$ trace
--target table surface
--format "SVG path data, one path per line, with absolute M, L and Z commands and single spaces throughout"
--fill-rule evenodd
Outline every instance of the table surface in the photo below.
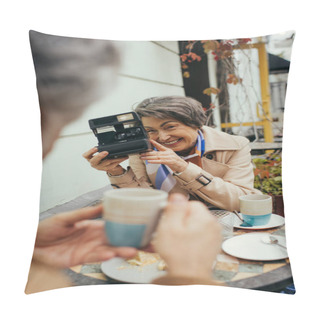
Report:
M 228 286 L 234 287 L 269 291 L 279 291 L 293 282 L 289 258 L 281 260 L 265 262 L 239 259 L 231 256 L 221 251 L 217 258 L 216 264 L 213 270 L 213 279 L 220 281 Z M 65 271 L 72 280 L 75 285 L 115 284 L 122 283 L 107 277 L 101 270 L 101 262 L 75 266 Z M 93 191 L 85 195 L 79 197 L 65 204 L 60 205 L 41 214 L 40 219 L 50 216 L 59 212 L 63 212 L 79 208 L 96 204 L 101 198 L 104 191 L 112 187 L 107 185 L 106 187 Z M 285 236 L 285 226 L 261 231 L 266 232 L 274 235 Z M 240 229 L 234 229 L 234 235 L 239 235 L 256 231 Z
M 252 289 L 267 291 L 272 291 L 276 292 L 281 290 L 293 282 L 289 258 L 281 260 L 271 261 L 256 261 L 240 259 L 231 256 L 221 251 L 218 257 L 212 274 L 214 279 L 228 286 L 232 287 Z M 101 269 L 101 263 L 92 263 L 83 265 L 75 266 L 68 271 L 68 275 L 72 278 L 76 285 L 93 284 L 120 284 L 121 282 L 111 279 L 104 274 Z M 282 227 L 262 231 L 276 235 L 285 236 L 285 229 Z M 247 231 L 235 229 L 234 235 L 240 235 L 246 233 L 258 231 Z

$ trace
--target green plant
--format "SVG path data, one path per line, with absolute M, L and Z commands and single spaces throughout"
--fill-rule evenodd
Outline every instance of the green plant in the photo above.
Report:
M 275 156 L 270 156 L 266 159 L 259 158 L 255 158 L 252 160 L 255 166 L 254 171 L 254 187 L 262 192 L 262 193 L 272 195 L 282 195 L 282 160 L 280 156 L 274 155 Z

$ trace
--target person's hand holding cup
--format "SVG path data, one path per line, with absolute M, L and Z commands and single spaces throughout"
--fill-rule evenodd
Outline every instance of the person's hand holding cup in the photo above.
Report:
M 160 190 L 137 188 L 122 188 L 105 191 L 103 202 L 103 217 L 105 221 L 105 230 L 109 243 L 113 246 L 123 246 L 128 247 L 143 248 L 147 246 L 151 240 L 154 232 L 159 220 L 162 211 L 167 205 L 168 194 Z
M 217 218 L 212 215 L 204 204 L 198 201 L 189 201 L 181 194 L 174 194 L 170 196 L 169 203 L 164 212 L 158 226 L 156 235 L 153 241 L 153 245 L 155 249 L 166 262 L 168 274 L 175 277 L 202 278 L 210 281 L 212 277 L 212 266 L 221 248 L 222 236 L 222 228 Z

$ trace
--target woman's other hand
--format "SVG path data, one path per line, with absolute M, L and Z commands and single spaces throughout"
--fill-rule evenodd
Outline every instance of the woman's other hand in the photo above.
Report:
M 174 151 L 169 148 L 165 147 L 159 143 L 154 140 L 150 139 L 150 141 L 153 145 L 153 146 L 157 148 L 158 151 L 152 151 L 144 153 L 143 152 L 140 156 L 141 160 L 146 160 L 150 163 L 157 164 L 162 164 L 166 165 L 174 172 L 182 172 L 187 168 L 188 164 L 187 162 L 177 155 Z
M 128 157 L 124 157 L 115 159 L 105 159 L 105 158 L 109 153 L 105 151 L 98 153 L 98 148 L 94 147 L 83 154 L 82 156 L 89 162 L 92 167 L 98 170 L 104 171 L 112 175 L 119 175 L 123 174 L 126 170 L 119 164 L 122 162 L 128 159 Z

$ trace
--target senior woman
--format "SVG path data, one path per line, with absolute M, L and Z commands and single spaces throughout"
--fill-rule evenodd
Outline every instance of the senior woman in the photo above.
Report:
M 201 103 L 190 97 L 169 96 L 165 97 L 157 97 L 145 99 L 134 109 L 139 115 L 155 150 L 137 155 L 129 156 L 129 166 L 126 170 L 119 164 L 128 158 L 101 160 L 106 156 L 107 152 L 96 153 L 98 149 L 94 148 L 82 155 L 90 162 L 92 167 L 107 172 L 111 183 L 116 188 L 131 187 L 154 188 L 164 190 L 170 193 L 179 192 L 187 195 L 191 199 L 197 199 L 209 206 L 229 210 L 239 210 L 239 195 L 261 193 L 253 187 L 254 176 L 249 145 L 249 141 L 243 137 L 230 135 L 204 125 L 206 118 Z

